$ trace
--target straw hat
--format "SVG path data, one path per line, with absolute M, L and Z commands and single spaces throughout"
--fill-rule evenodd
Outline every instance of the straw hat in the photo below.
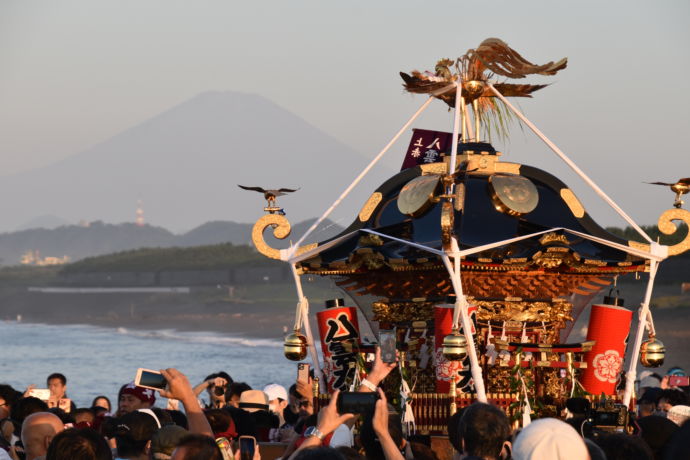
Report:
M 248 390 L 241 393 L 240 397 L 239 408 L 243 409 L 249 412 L 255 412 L 260 410 L 269 411 L 268 396 L 263 391 L 257 390 Z

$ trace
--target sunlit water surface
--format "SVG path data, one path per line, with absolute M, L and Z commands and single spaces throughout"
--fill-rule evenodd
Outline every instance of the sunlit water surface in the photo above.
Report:
M 244 381 L 256 389 L 273 382 L 288 386 L 295 381 L 297 367 L 283 357 L 282 343 L 274 340 L 257 339 L 204 332 L 180 332 L 173 330 L 144 331 L 121 328 L 113 329 L 82 325 L 52 325 L 19 323 L 12 321 L 0 321 L 0 383 L 7 383 L 20 390 L 33 383 L 39 388 L 46 388 L 45 377 L 54 372 L 64 373 L 68 380 L 67 394 L 80 407 L 89 405 L 96 395 L 104 394 L 114 402 L 120 386 L 133 380 L 137 369 L 141 367 L 152 369 L 174 367 L 186 374 L 193 385 L 198 384 L 206 375 L 222 370 L 227 372 L 237 381 Z M 164 400 L 155 405 L 162 406 Z

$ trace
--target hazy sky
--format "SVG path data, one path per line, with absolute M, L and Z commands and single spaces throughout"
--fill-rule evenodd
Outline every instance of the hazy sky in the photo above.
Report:
M 371 158 L 423 101 L 423 97 L 403 94 L 397 72 L 432 68 L 439 57 L 457 57 L 490 36 L 500 37 L 536 64 L 568 56 L 569 67 L 551 80 L 555 84 L 520 104 L 528 116 L 638 221 L 651 224 L 672 202 L 672 192 L 641 183 L 690 176 L 690 3 L 686 1 L 521 1 L 468 2 L 464 1 L 289 1 L 61 0 L 0 0 L 0 174 L 5 175 L 46 165 L 78 152 L 206 90 L 229 90 L 260 93 Z M 514 126 L 511 142 L 494 142 L 507 160 L 540 166 L 561 177 L 575 189 L 590 212 L 604 224 L 620 224 L 532 134 Z M 444 105 L 438 102 L 415 126 L 450 130 L 452 120 Z M 390 167 L 398 167 L 407 137 L 385 160 Z

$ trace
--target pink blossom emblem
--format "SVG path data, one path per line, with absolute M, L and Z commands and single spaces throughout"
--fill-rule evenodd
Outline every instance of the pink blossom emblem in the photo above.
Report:
M 594 374 L 596 378 L 603 382 L 615 383 L 622 368 L 622 358 L 617 350 L 608 350 L 602 354 L 597 354 L 592 361 L 592 365 L 594 369 Z

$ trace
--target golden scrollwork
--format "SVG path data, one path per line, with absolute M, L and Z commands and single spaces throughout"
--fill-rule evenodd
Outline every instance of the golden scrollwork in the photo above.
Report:
M 558 243 L 569 245 L 570 243 L 566 236 L 561 234 L 558 234 L 554 232 L 550 232 L 543 235 L 539 240 L 540 244 L 544 246 L 551 244 Z
M 690 212 L 683 209 L 671 209 L 664 212 L 660 217 L 657 224 L 660 231 L 666 235 L 672 235 L 677 231 L 677 227 L 673 220 L 679 220 L 685 223 L 688 227 L 690 229 Z M 690 230 L 683 240 L 676 244 L 668 247 L 668 255 L 671 256 L 680 254 L 690 249 Z
M 269 246 L 264 239 L 263 234 L 268 227 L 273 227 L 273 236 L 278 239 L 285 239 L 290 235 L 291 229 L 290 223 L 283 215 L 277 214 L 266 214 L 259 219 L 254 225 L 252 231 L 252 241 L 258 251 L 265 256 L 271 258 L 281 260 L 280 250 Z M 319 245 L 316 243 L 303 246 L 297 249 L 295 253 L 297 255 L 313 249 Z
M 583 217 L 585 213 L 585 209 L 579 200 L 572 191 L 568 188 L 563 188 L 560 192 L 561 197 L 567 205 L 575 217 L 579 218 Z
M 374 211 L 381 201 L 383 197 L 380 192 L 374 192 L 363 206 L 358 216 L 360 221 L 363 222 L 367 221 L 371 216 Z
M 481 321 L 513 321 L 524 322 L 528 321 L 535 322 L 560 323 L 571 320 L 572 304 L 566 301 L 559 301 L 554 302 L 532 301 L 473 301 L 472 303 L 478 305 L 477 319 Z

